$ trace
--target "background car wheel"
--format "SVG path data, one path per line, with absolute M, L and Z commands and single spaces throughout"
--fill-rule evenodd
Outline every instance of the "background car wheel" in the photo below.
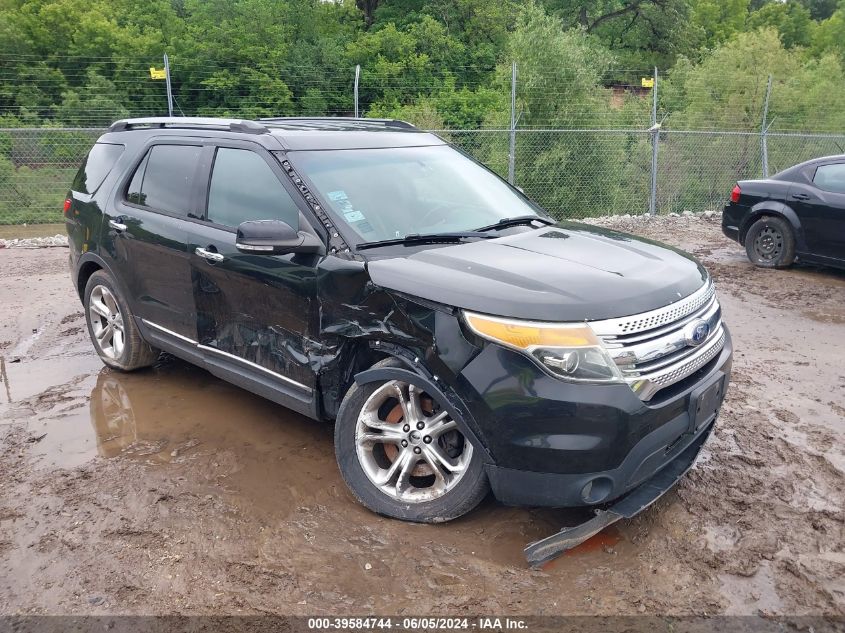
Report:
M 781 218 L 767 216 L 759 219 L 750 227 L 745 238 L 745 246 L 749 260 L 757 266 L 768 268 L 784 268 L 792 264 L 795 258 L 795 243 L 793 231 L 788 222 Z
M 459 429 L 457 424 L 437 400 L 421 389 L 404 381 L 391 380 L 362 385 L 353 384 L 342 402 L 335 425 L 335 451 L 341 473 L 350 489 L 362 504 L 379 514 L 408 521 L 432 523 L 452 520 L 472 510 L 487 494 L 489 486 L 483 467 L 480 449 L 474 447 Z M 397 361 L 390 359 L 379 363 L 374 367 L 405 367 Z
M 145 342 L 141 337 L 128 306 L 108 274 L 101 270 L 91 275 L 86 285 L 84 296 L 84 304 L 86 320 L 90 337 L 98 354 L 107 366 L 124 371 L 130 371 L 152 365 L 161 353 Z

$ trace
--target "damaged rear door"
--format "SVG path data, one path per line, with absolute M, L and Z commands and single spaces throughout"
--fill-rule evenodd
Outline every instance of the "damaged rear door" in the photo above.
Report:
M 296 195 L 289 189 L 278 163 L 260 145 L 239 141 L 210 141 L 205 148 L 206 178 L 202 217 L 188 224 L 188 240 L 192 284 L 197 317 L 198 342 L 211 371 L 241 386 L 300 412 L 316 417 L 315 374 L 309 362 L 318 316 L 316 283 L 318 257 L 314 255 L 265 255 L 241 252 L 235 247 L 237 225 L 248 220 L 280 219 L 297 229 L 302 228 L 304 218 Z

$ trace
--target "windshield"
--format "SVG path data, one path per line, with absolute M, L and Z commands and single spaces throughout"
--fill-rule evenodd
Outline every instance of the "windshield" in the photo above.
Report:
M 493 224 L 505 218 L 539 215 L 534 207 L 516 193 L 504 181 L 447 145 L 423 147 L 321 151 L 298 151 L 287 154 L 302 174 L 310 179 L 317 191 L 338 217 L 354 230 L 364 243 L 400 238 L 410 235 L 468 231 Z

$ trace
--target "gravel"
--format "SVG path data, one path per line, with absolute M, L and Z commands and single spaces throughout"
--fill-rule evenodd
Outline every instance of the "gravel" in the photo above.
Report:
M 55 236 L 49 237 L 18 238 L 10 239 L 0 239 L 0 249 L 5 248 L 37 248 L 60 247 L 68 247 L 68 240 L 67 236 L 56 234 Z

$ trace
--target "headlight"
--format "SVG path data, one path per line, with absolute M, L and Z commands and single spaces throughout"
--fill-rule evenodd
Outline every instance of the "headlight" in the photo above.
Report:
M 590 327 L 585 323 L 573 324 L 520 321 L 464 312 L 465 319 L 471 330 L 481 337 L 527 354 L 547 371 L 557 377 L 568 380 L 591 382 L 622 382 L 620 371 Z

